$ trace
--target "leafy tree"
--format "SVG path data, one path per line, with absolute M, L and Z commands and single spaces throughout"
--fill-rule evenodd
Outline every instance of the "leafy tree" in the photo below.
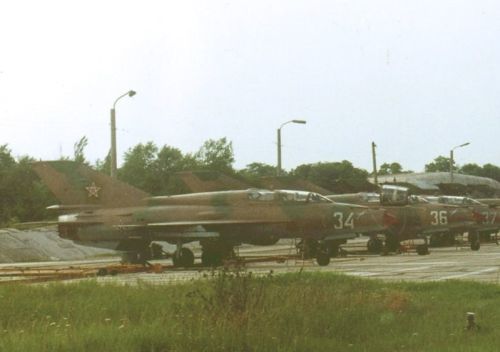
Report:
M 19 158 L 17 164 L 12 169 L 10 175 L 10 193 L 11 209 L 9 223 L 41 220 L 54 215 L 49 213 L 46 209 L 47 205 L 57 204 L 57 201 L 49 190 L 38 177 L 30 165 L 35 160 L 27 156 Z
M 95 164 L 95 169 L 100 172 L 106 174 L 110 174 L 111 162 L 111 157 L 109 151 L 108 153 L 104 159 L 105 160 L 102 160 L 98 159 Z
M 79 141 L 74 144 L 74 161 L 81 164 L 86 163 L 85 157 L 84 155 L 84 151 L 88 144 L 88 140 L 86 136 L 83 136 Z
M 402 173 L 404 172 L 402 167 L 400 163 L 396 162 L 392 162 L 394 163 L 383 163 L 380 167 L 379 171 L 378 172 L 379 175 L 390 175 Z
M 183 185 L 178 182 L 177 178 L 172 177 L 174 173 L 187 170 L 193 170 L 199 168 L 197 159 L 190 154 L 184 155 L 179 149 L 165 145 L 160 150 L 152 141 L 145 144 L 139 144 L 125 152 L 124 162 L 119 171 L 119 175 L 120 179 L 145 191 L 155 195 L 162 194 L 174 194 L 184 190 Z
M 464 174 L 478 176 L 483 176 L 484 172 L 483 168 L 480 166 L 474 163 L 470 163 L 462 166 L 459 171 Z
M 481 176 L 491 178 L 495 180 L 500 181 L 500 169 L 499 167 L 489 163 L 488 163 L 484 165 L 483 166 L 483 171 Z
M 12 156 L 6 144 L 0 147 L 0 224 L 4 226 L 23 221 L 42 220 L 46 215 L 45 207 L 49 204 L 54 204 L 54 200 L 47 188 L 40 182 L 30 165 L 33 159 L 26 157 L 21 158 L 18 163 Z
M 179 149 L 164 145 L 157 154 L 154 164 L 154 183 L 151 190 L 152 194 L 174 194 L 178 193 L 183 189 L 183 185 L 178 183 L 177 178 L 173 177 L 173 174 L 180 171 L 196 169 L 196 163 L 194 158 L 190 155 L 183 155 Z
M 13 158 L 11 154 L 11 150 L 7 147 L 9 146 L 5 144 L 5 145 L 0 146 L 0 172 L 5 169 L 7 169 L 14 166 L 16 162 L 14 158 Z
M 265 163 L 253 162 L 255 163 L 248 164 L 245 168 L 240 170 L 232 176 L 247 184 L 256 186 L 257 187 L 261 187 L 257 185 L 259 185 L 262 177 L 272 177 L 276 175 L 276 167 Z
M 367 181 L 368 171 L 354 167 L 351 162 L 345 160 L 341 162 L 337 162 L 321 163 L 301 165 L 292 171 L 292 175 L 304 178 L 322 187 L 339 193 L 355 192 L 371 190 L 375 187 Z
M 16 164 L 16 160 L 12 157 L 11 152 L 7 145 L 2 145 L 0 148 L 0 224 L 6 224 L 13 215 L 14 195 L 12 189 L 14 179 L 12 174 Z
M 275 176 L 276 174 L 276 167 L 268 164 L 256 162 L 249 164 L 243 169 L 238 172 L 243 176 L 254 178 L 265 177 Z
M 428 172 L 450 172 L 450 158 L 442 156 L 438 156 L 430 163 L 425 165 L 425 171 Z M 453 166 L 453 171 L 458 171 L 458 167 L 455 163 Z
M 234 171 L 232 165 L 235 162 L 232 142 L 228 142 L 225 137 L 217 140 L 208 139 L 194 156 L 202 168 L 225 173 L 233 173 Z
M 124 181 L 147 192 L 151 192 L 155 187 L 155 183 L 157 174 L 155 171 L 156 155 L 158 151 L 158 147 L 152 142 L 147 142 L 145 145 L 141 143 L 130 149 L 125 154 L 123 164 L 119 171 L 119 177 Z
M 165 145 L 161 149 L 157 154 L 155 162 L 155 167 L 157 172 L 163 174 L 171 172 L 177 172 L 189 169 L 193 169 L 197 167 L 193 157 L 183 155 L 179 149 Z

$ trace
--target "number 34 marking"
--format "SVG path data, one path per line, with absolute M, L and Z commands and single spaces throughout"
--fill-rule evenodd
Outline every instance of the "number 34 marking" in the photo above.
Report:
M 346 218 L 344 213 L 340 212 L 335 212 L 333 215 L 335 220 L 334 227 L 336 229 L 341 229 L 348 228 L 353 229 L 354 227 L 354 213 L 352 212 L 348 213 Z

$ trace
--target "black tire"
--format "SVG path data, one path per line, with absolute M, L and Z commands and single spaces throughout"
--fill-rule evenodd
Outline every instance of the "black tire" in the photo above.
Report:
M 192 251 L 187 248 L 181 248 L 179 253 L 176 249 L 173 258 L 173 263 L 175 267 L 192 267 L 194 264 L 194 255 Z
M 470 246 L 471 250 L 476 251 L 478 251 L 480 248 L 480 241 L 478 240 L 475 241 L 470 243 Z
M 427 255 L 429 254 L 428 245 L 424 244 L 425 245 L 417 245 L 416 250 L 418 255 Z
M 321 266 L 327 266 L 330 262 L 330 255 L 328 252 L 324 251 L 321 251 L 317 253 L 316 258 L 317 263 Z
M 476 233 L 471 233 L 473 234 L 469 234 L 469 238 L 470 246 L 471 250 L 476 251 L 480 249 L 480 239 L 478 234 Z

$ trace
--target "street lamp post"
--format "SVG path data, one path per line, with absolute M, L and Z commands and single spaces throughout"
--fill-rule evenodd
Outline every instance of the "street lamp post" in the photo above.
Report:
M 277 176 L 281 175 L 282 164 L 281 155 L 281 130 L 286 124 L 293 123 L 302 124 L 306 124 L 306 120 L 291 120 L 282 124 L 277 130 Z
M 372 141 L 372 156 L 373 168 L 374 182 L 377 187 L 378 185 L 378 175 L 376 157 L 376 146 L 375 142 Z
M 116 178 L 117 166 L 117 157 L 116 136 L 116 119 L 115 108 L 118 101 L 122 98 L 128 95 L 130 97 L 134 96 L 137 92 L 131 90 L 117 98 L 115 101 L 111 110 L 111 135 L 110 166 L 110 173 L 111 177 Z
M 470 144 L 470 142 L 466 142 L 466 143 L 453 147 L 450 151 L 450 183 L 453 183 L 454 181 L 453 169 L 454 163 L 454 150 L 458 148 L 464 147 Z

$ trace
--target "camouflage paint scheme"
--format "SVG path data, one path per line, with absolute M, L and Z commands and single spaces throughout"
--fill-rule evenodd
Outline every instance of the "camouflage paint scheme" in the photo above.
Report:
M 357 205 L 337 204 L 319 194 L 310 192 L 278 190 L 273 191 L 256 189 L 199 193 L 171 196 L 151 197 L 146 193 L 83 165 L 69 161 L 35 162 L 33 168 L 63 205 L 48 207 L 68 213 L 59 217 L 58 226 L 60 236 L 85 245 L 110 248 L 126 252 L 131 261 L 143 261 L 149 258 L 149 247 L 152 241 L 165 241 L 178 245 L 174 258 L 174 264 L 181 266 L 193 265 L 194 255 L 181 244 L 198 240 L 202 247 L 202 262 L 208 265 L 220 264 L 221 259 L 231 255 L 234 247 L 242 243 L 264 245 L 276 243 L 280 238 L 300 238 L 303 253 L 316 258 L 324 266 L 338 250 L 338 246 L 357 233 L 376 233 L 385 230 L 385 211 Z
M 476 228 L 482 217 L 470 207 L 430 202 L 423 197 L 406 195 L 397 202 L 391 203 L 381 202 L 381 195 L 377 193 L 362 193 L 338 195 L 331 195 L 326 197 L 337 202 L 349 202 L 355 204 L 361 204 L 376 209 L 384 209 L 393 220 L 385 232 L 386 238 L 386 249 L 390 251 L 398 250 L 400 241 L 418 238 L 424 238 L 428 235 L 440 234 L 445 233 L 450 234 L 462 233 Z M 371 251 L 381 250 L 381 243 L 372 238 L 368 245 Z M 427 244 L 416 248 L 419 254 L 428 254 Z M 397 189 L 403 190 L 403 187 L 382 187 L 382 190 Z M 478 243 L 472 238 L 471 248 L 475 250 Z
M 494 200 L 476 200 L 468 197 L 454 196 L 425 196 L 425 199 L 432 203 L 447 205 L 453 205 L 468 209 L 472 212 L 476 221 L 473 225 L 466 229 L 468 233 L 471 244 L 474 244 L 475 249 L 479 249 L 480 243 L 479 238 L 489 238 L 491 234 L 496 234 L 500 229 L 500 215 Z M 452 241 L 449 237 L 443 236 L 444 240 Z

